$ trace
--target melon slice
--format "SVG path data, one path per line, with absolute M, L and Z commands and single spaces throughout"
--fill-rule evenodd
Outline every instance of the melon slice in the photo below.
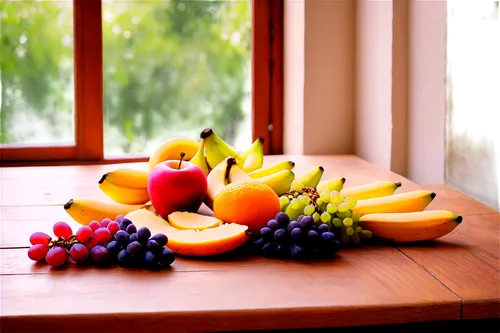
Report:
M 223 223 L 223 221 L 214 217 L 202 215 L 197 213 L 176 211 L 168 215 L 168 221 L 172 227 L 185 230 L 203 230 L 209 228 L 217 227 Z
M 144 227 L 148 227 L 153 235 L 157 233 L 162 233 L 167 235 L 168 239 L 167 247 L 171 249 L 174 253 L 189 256 L 209 256 L 221 254 L 235 249 L 245 244 L 249 237 L 248 228 L 247 226 L 234 223 L 224 223 L 212 228 L 207 228 L 202 230 L 184 229 L 179 229 L 174 227 L 164 219 L 153 211 L 146 209 L 139 209 L 124 216 L 129 219 L 135 224 L 137 228 Z

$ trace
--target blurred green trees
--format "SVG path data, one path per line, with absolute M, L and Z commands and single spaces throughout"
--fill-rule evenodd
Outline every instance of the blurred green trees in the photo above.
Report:
M 170 0 L 166 1 L 103 1 L 103 61 L 105 133 L 105 152 L 117 154 L 150 152 L 155 145 L 167 138 L 180 135 L 196 138 L 204 127 L 212 127 L 229 142 L 234 143 L 241 130 L 240 126 L 251 111 L 249 97 L 251 22 L 250 1 L 192 1 Z M 0 7 L 0 29 L 2 102 L 0 116 L 1 124 L 1 142 L 22 142 L 34 136 L 25 129 L 39 127 L 31 123 L 23 124 L 24 130 L 13 130 L 22 119 L 35 119 L 49 133 L 52 141 L 73 141 L 73 66 L 72 13 L 71 4 L 53 1 L 35 2 L 18 2 L 1 2 Z

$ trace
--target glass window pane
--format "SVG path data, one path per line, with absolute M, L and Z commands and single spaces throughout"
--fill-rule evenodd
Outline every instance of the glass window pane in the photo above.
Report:
M 203 128 L 210 127 L 237 149 L 242 149 L 251 143 L 251 0 L 239 1 L 187 1 L 172 0 L 168 1 L 103 1 L 104 114 L 105 118 L 104 147 L 106 155 L 136 154 L 151 153 L 162 140 L 177 136 L 183 136 L 198 139 Z
M 0 10 L 0 143 L 33 144 L 74 143 L 74 96 L 73 73 L 73 13 L 71 1 L 0 1 Z

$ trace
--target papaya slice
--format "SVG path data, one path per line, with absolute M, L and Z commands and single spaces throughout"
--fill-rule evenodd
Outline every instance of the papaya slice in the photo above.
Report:
M 198 257 L 218 255 L 235 249 L 246 243 L 249 238 L 248 226 L 234 223 L 224 223 L 214 227 L 201 230 L 187 229 L 179 229 L 174 227 L 164 219 L 153 211 L 146 209 L 140 209 L 127 214 L 125 217 L 132 221 L 138 228 L 143 227 L 148 227 L 153 235 L 159 233 L 167 234 L 168 240 L 167 247 L 177 254 Z
M 223 223 L 223 221 L 214 217 L 210 216 L 202 215 L 197 213 L 176 211 L 168 215 L 168 221 L 172 227 L 179 229 L 188 230 L 203 230 L 209 228 L 217 227 Z

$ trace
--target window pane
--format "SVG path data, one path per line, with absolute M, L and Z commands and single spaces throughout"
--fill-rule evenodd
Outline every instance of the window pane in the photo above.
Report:
M 0 1 L 0 10 L 0 143 L 33 144 L 74 143 L 74 97 L 73 74 L 73 14 L 71 1 Z
M 209 127 L 238 149 L 246 147 L 251 143 L 251 54 L 250 50 L 251 34 L 251 0 L 239 1 L 187 1 L 172 0 L 168 1 L 103 1 L 103 27 L 105 143 L 105 155 L 150 153 L 165 139 L 177 136 L 183 136 L 197 139 L 204 128 Z

